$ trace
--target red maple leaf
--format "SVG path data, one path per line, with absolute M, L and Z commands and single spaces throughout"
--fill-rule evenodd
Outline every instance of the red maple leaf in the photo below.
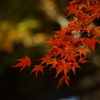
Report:
M 96 37 L 100 36 L 100 26 L 95 26 L 97 27 L 94 27 L 93 31 L 95 35 L 95 37 Z
M 95 25 L 89 25 L 83 28 L 86 32 L 87 30 L 87 32 L 90 36 L 90 32 L 93 30 L 94 26 Z
M 56 67 L 56 76 L 54 77 L 56 77 L 63 71 L 64 74 L 66 75 L 68 71 L 68 63 L 67 63 L 63 60 L 58 60 L 58 63 Z
M 87 48 L 83 48 L 85 47 L 78 49 L 77 51 L 79 52 L 80 56 L 85 55 L 83 56 L 87 57 L 87 53 L 86 55 L 87 52 L 92 52 Z
M 14 61 L 22 61 L 20 62 L 11 68 L 17 67 L 21 67 L 20 72 L 27 66 L 30 67 L 31 63 L 31 61 L 29 57 L 25 55 L 25 58 L 17 59 Z
M 70 80 L 68 76 L 64 75 L 65 76 L 62 76 L 58 82 L 58 84 L 57 88 L 63 84 L 64 81 L 66 85 L 68 85 L 69 88 L 69 80 Z
M 49 55 L 45 54 L 45 57 L 43 57 L 39 60 L 43 60 L 42 61 L 40 65 L 44 64 L 45 62 L 47 67 L 48 64 L 51 64 L 53 60 L 52 59 Z
M 55 79 L 63 70 L 63 66 L 59 65 L 60 66 L 56 68 L 56 74 Z
M 98 39 L 94 38 L 85 38 L 85 43 L 86 43 L 84 47 L 86 47 L 90 46 L 94 53 L 95 45 L 96 42 L 100 43 L 100 41 Z
M 76 74 L 75 71 L 76 68 L 82 68 L 77 64 L 79 63 L 75 62 L 71 64 L 71 67 L 70 67 L 74 74 L 75 75 Z
M 87 60 L 86 61 L 84 56 L 83 58 L 81 57 L 78 62 L 84 63 L 91 62 Z
M 40 70 L 43 74 L 44 74 L 43 70 L 44 66 L 38 65 L 34 65 L 35 69 L 34 67 L 32 71 L 31 72 L 31 73 L 35 71 L 36 73 L 36 77 L 37 79 L 37 75 Z

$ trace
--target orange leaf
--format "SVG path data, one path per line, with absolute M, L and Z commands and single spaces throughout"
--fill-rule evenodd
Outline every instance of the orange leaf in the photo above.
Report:
M 59 65 L 61 66 L 57 67 L 56 72 L 56 74 L 55 79 L 63 70 L 63 66 Z
M 97 37 L 100 36 L 100 26 L 96 26 L 98 27 L 95 27 L 93 31 L 94 31 L 94 32 Z
M 94 38 L 85 38 L 85 43 L 86 43 L 84 47 L 86 47 L 90 46 L 94 53 L 95 45 L 96 42 L 100 43 L 100 41 L 98 39 Z
M 57 88 L 63 84 L 64 81 L 66 85 L 68 85 L 69 88 L 69 80 L 70 80 L 68 76 L 64 75 L 65 76 L 62 76 L 58 82 L 58 84 Z
M 75 72 L 76 67 L 77 68 L 82 68 L 77 64 L 79 63 L 76 62 L 72 63 L 72 64 L 71 68 L 75 76 L 76 73 Z
M 35 69 L 34 67 L 32 71 L 31 72 L 31 73 L 35 71 L 36 73 L 36 77 L 37 79 L 37 75 L 40 70 L 43 74 L 44 74 L 43 70 L 44 66 L 38 65 L 34 65 Z
M 77 50 L 79 53 L 81 57 L 82 53 L 86 58 L 86 53 L 88 52 L 92 52 L 87 48 L 83 48 L 85 47 L 82 48 Z
M 46 63 L 46 67 L 48 64 L 51 64 L 53 60 L 52 59 L 49 55 L 45 54 L 45 57 L 44 57 L 39 60 L 43 60 L 42 61 L 40 65 Z
M 90 36 L 90 32 L 93 30 L 94 26 L 95 25 L 89 25 L 85 27 L 84 30 L 87 31 L 87 32 Z
M 78 62 L 85 63 L 89 62 L 91 61 L 85 60 L 85 57 L 83 58 L 81 57 Z
M 26 58 L 17 59 L 14 61 L 22 61 L 20 62 L 11 68 L 17 67 L 21 67 L 20 72 L 27 66 L 30 67 L 31 63 L 31 61 L 29 57 L 27 56 L 24 57 Z

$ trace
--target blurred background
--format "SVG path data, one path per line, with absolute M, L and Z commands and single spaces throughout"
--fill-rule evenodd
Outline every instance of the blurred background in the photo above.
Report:
M 49 72 L 49 67 L 44 70 L 44 76 L 41 72 L 38 74 L 38 78 L 35 77 L 35 73 L 30 74 L 30 70 L 31 72 L 33 64 L 37 64 L 41 63 L 35 60 L 32 65 L 31 68 L 25 68 L 20 74 L 19 72 L 20 68 L 10 68 L 19 62 L 15 62 L 15 59 L 23 58 L 25 54 L 26 55 L 28 56 L 32 59 L 41 58 L 46 52 L 49 49 L 44 42 L 45 42 L 50 39 L 49 38 L 53 36 L 54 32 L 52 31 L 60 30 L 60 26 L 64 27 L 68 21 L 66 17 L 66 12 L 64 12 L 64 10 L 68 4 L 69 0 L 7 0 L 0 0 L 0 100 L 100 100 L 100 45 L 96 43 L 96 50 L 95 54 L 88 54 L 88 59 L 90 59 L 91 63 L 84 64 L 80 65 L 83 69 L 76 69 L 76 75 L 73 75 L 73 72 L 69 73 L 70 79 L 70 87 L 68 88 L 65 84 L 60 87 L 56 90 L 57 83 L 60 77 L 61 77 L 60 74 L 57 78 L 53 78 L 55 77 L 55 70 L 53 69 Z M 100 20 L 93 21 L 96 25 L 100 25 Z

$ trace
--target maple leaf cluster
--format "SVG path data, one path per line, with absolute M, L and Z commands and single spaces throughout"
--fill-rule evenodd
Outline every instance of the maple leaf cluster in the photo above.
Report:
M 58 84 L 57 88 L 63 84 L 64 83 L 68 85 L 69 87 L 69 82 L 70 78 L 68 77 L 68 73 L 72 70 L 73 73 L 76 74 L 75 69 L 77 68 L 81 68 L 79 65 L 79 63 L 86 63 L 88 62 L 86 52 L 90 52 L 95 51 L 95 44 L 100 42 L 98 39 L 98 38 L 100 35 L 100 26 L 92 25 L 91 24 L 94 20 L 100 18 L 100 1 L 98 0 L 74 0 L 70 2 L 69 1 L 69 6 L 64 10 L 69 10 L 68 15 L 68 16 L 72 15 L 73 17 L 73 19 L 68 26 L 65 27 L 60 29 L 59 31 L 55 31 L 54 37 L 50 39 L 50 40 L 46 42 L 51 47 L 48 51 L 47 54 L 45 54 L 43 58 L 39 59 L 41 60 L 41 63 L 38 65 L 34 65 L 34 67 L 31 73 L 34 72 L 36 73 L 36 78 L 38 73 L 40 70 L 43 74 L 44 73 L 43 69 L 49 65 L 51 66 L 50 69 L 54 68 L 56 69 L 56 73 L 55 78 L 61 73 L 63 73 L 63 75 L 58 82 Z M 29 57 L 25 56 L 26 58 L 17 59 L 17 61 L 23 61 L 18 64 L 12 67 L 21 67 L 20 73 L 26 66 L 30 66 L 31 65 L 31 61 Z M 78 34 L 80 34 L 80 38 L 76 39 L 75 36 Z M 88 48 L 89 46 L 91 49 L 91 50 Z

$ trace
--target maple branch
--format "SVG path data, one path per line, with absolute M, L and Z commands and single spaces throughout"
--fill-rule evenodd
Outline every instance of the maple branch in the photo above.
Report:
M 70 23 L 68 19 L 68 18 L 65 17 L 65 16 L 59 8 L 56 2 L 54 1 L 56 0 L 40 0 L 41 3 L 43 8 L 48 15 L 49 15 L 51 19 L 57 23 L 62 27 L 65 27 L 69 25 Z M 79 39 L 81 37 L 80 33 L 80 29 L 75 36 L 74 34 L 74 37 L 72 38 Z M 95 24 L 93 22 L 89 24 Z M 74 31 L 71 32 L 74 33 Z
M 86 60 L 87 58 L 86 52 L 92 52 L 86 47 L 90 47 L 93 52 L 95 51 L 95 43 L 100 43 L 100 41 L 96 38 L 100 36 L 100 26 L 90 25 L 94 20 L 95 19 L 100 17 L 100 13 L 99 15 L 100 9 L 96 11 L 100 5 L 97 3 L 100 1 L 88 0 L 90 1 L 86 0 L 86 3 L 85 0 L 74 0 L 70 2 L 70 5 L 64 10 L 69 10 L 68 15 L 74 15 L 73 18 L 73 20 L 69 22 L 66 22 L 66 26 L 63 28 L 62 26 L 60 31 L 55 31 L 55 34 L 53 38 L 50 38 L 52 39 L 46 42 L 47 43 L 52 47 L 48 50 L 48 54 L 43 55 L 46 57 L 41 58 L 42 62 L 41 61 L 40 65 L 34 65 L 34 67 L 32 71 L 30 72 L 36 72 L 36 78 L 38 73 L 40 70 L 43 74 L 43 68 L 48 67 L 46 66 L 51 65 L 51 68 L 49 69 L 55 68 L 56 70 L 56 77 L 62 72 L 63 72 L 63 76 L 61 78 L 58 83 L 58 87 L 63 84 L 64 81 L 65 83 L 65 84 L 69 86 L 69 82 L 68 71 L 69 73 L 71 69 L 75 75 L 75 70 L 76 68 L 80 68 L 79 63 L 86 63 L 90 61 Z M 55 10 L 55 6 L 52 7 L 52 6 L 54 2 L 50 2 L 53 0 L 48 0 L 48 3 L 47 0 L 40 0 L 45 2 L 43 2 L 45 9 L 47 9 L 48 10 L 50 15 L 52 15 L 55 20 L 61 24 L 61 26 L 65 24 L 60 23 L 63 21 L 58 21 L 58 17 L 60 13 L 56 12 Z M 22 61 L 13 67 L 22 67 L 21 70 L 22 71 L 26 66 L 30 67 L 31 63 L 31 61 L 29 57 L 25 56 L 25 58 L 17 59 L 17 61 Z M 96 4 L 96 8 L 95 10 L 95 6 L 90 6 Z M 88 2 L 88 6 L 87 8 L 87 4 Z M 50 7 L 51 5 L 51 9 Z M 50 12 L 51 10 L 51 14 Z
M 40 1 L 42 5 L 42 6 L 47 14 L 51 17 L 53 21 L 57 22 L 61 27 L 64 27 L 68 25 L 69 24 L 70 24 L 68 20 L 65 16 L 61 11 L 54 0 L 40 0 Z

